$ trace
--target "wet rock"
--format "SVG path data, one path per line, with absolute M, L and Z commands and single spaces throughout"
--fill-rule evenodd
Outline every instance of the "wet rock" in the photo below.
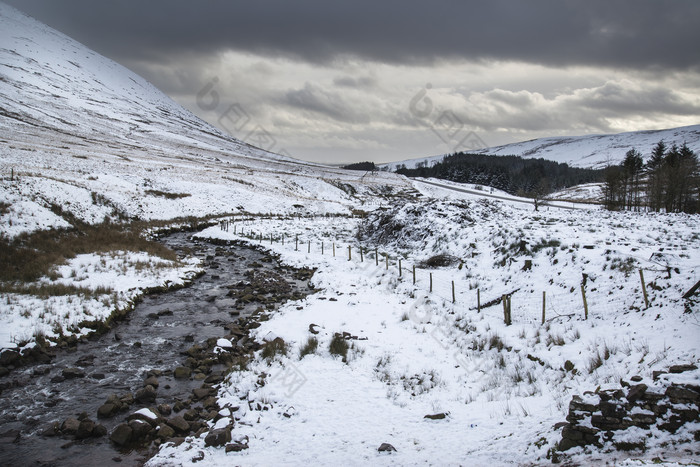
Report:
M 3 377 L 9 374 L 9 370 L 5 367 L 4 366 L 0 366 L 0 377 Z
M 82 370 L 78 368 L 65 368 L 62 372 L 62 376 L 66 379 L 82 378 L 85 377 L 85 372 Z
M 152 385 L 148 385 L 143 388 L 138 390 L 134 395 L 134 399 L 140 403 L 155 402 L 157 394 L 155 389 Z
M 60 430 L 59 423 L 57 422 L 52 422 L 45 426 L 45 427 L 40 433 L 41 436 L 47 437 L 51 437 L 56 436 L 60 434 Z
M 383 443 L 376 449 L 380 452 L 397 452 L 396 448 L 392 445 L 388 443 Z
M 182 366 L 181 367 L 177 367 L 174 372 L 174 375 L 175 379 L 186 379 L 190 378 L 192 372 L 190 368 Z
M 20 361 L 20 356 L 18 352 L 13 350 L 5 349 L 0 352 L 0 366 L 4 367 L 13 366 L 17 366 Z
M 628 393 L 626 397 L 629 402 L 633 403 L 643 397 L 648 387 L 644 384 L 641 384 L 630 387 Z
M 214 389 L 210 387 L 199 387 L 201 388 L 197 388 L 193 389 L 193 394 L 196 400 L 204 399 L 209 396 L 215 393 Z
M 166 424 L 162 424 L 159 429 L 157 433 L 158 438 L 162 439 L 163 440 L 171 438 L 175 435 L 175 431 L 173 428 Z
M 181 411 L 187 408 L 187 405 L 183 402 L 179 400 L 175 402 L 175 403 L 173 406 L 173 411 L 176 413 Z
M 116 414 L 118 410 L 118 406 L 112 403 L 106 403 L 98 408 L 97 413 L 97 418 L 107 418 L 111 417 Z
M 170 405 L 168 404 L 159 404 L 157 407 L 158 412 L 163 416 L 168 416 L 172 413 L 172 409 Z
M 108 432 L 106 427 L 104 425 L 100 424 L 96 424 L 94 428 L 92 433 L 93 437 L 101 437 L 107 435 Z
M 159 384 L 159 382 L 156 376 L 149 376 L 144 382 L 144 386 L 152 385 L 154 388 L 158 388 Z
M 126 423 L 122 423 L 114 428 L 112 432 L 109 437 L 111 441 L 119 446 L 124 446 L 131 441 L 132 436 L 133 432 L 132 428 Z
M 689 385 L 672 385 L 667 388 L 665 395 L 674 403 L 700 402 L 700 387 Z
M 184 413 L 183 418 L 188 421 L 193 421 L 200 417 L 199 416 L 198 412 L 194 409 L 189 409 Z
M 439 413 L 435 414 L 426 415 L 423 417 L 427 419 L 438 420 L 444 419 L 446 418 L 448 414 L 446 413 Z
M 216 447 L 222 446 L 231 441 L 231 433 L 230 428 L 226 427 L 227 428 L 216 429 L 210 430 L 205 439 L 205 446 L 209 446 Z
M 68 418 L 62 423 L 61 427 L 61 431 L 63 434 L 74 435 L 76 434 L 78 430 L 80 425 L 80 421 L 75 418 Z
M 670 367 L 669 368 L 669 373 L 675 373 L 673 374 L 682 373 L 688 371 L 696 370 L 698 368 L 696 365 L 692 364 L 684 364 L 682 365 L 674 365 Z
M 150 424 L 143 421 L 135 419 L 128 422 L 128 424 L 132 431 L 131 441 L 136 442 L 141 442 L 145 441 L 153 430 L 153 428 Z
M 95 424 L 91 419 L 87 419 L 80 421 L 76 434 L 76 439 L 85 439 L 93 436 L 93 432 L 95 428 Z
M 190 430 L 190 426 L 188 422 L 181 416 L 175 416 L 167 420 L 167 424 L 173 428 L 179 433 L 184 434 L 188 433 Z

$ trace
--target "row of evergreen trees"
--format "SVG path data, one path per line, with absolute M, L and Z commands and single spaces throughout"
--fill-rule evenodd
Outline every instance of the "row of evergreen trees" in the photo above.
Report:
M 585 183 L 602 182 L 604 174 L 602 170 L 597 170 L 571 167 L 566 164 L 543 159 L 527 159 L 517 156 L 496 156 L 479 154 L 455 153 L 430 166 L 423 162 L 413 169 L 408 169 L 404 166 L 399 166 L 395 172 L 411 177 L 433 177 L 463 183 L 479 184 L 493 187 L 515 195 L 541 196 L 553 191 Z
M 604 188 L 605 204 L 608 209 L 644 210 L 695 213 L 700 212 L 700 166 L 697 155 L 684 144 L 680 147 L 675 144 L 668 148 L 662 140 L 654 146 L 648 162 L 644 163 L 641 152 L 631 148 L 626 154 L 622 164 L 608 167 L 605 172 L 605 183 Z

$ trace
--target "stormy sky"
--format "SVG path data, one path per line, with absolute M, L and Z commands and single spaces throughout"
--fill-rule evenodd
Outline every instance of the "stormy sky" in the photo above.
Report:
M 235 136 L 267 149 L 309 160 L 332 163 L 372 160 L 378 162 L 453 152 L 547 136 L 659 129 L 700 123 L 700 2 L 696 0 L 560 0 L 422 1 L 408 0 L 335 2 L 316 0 L 233 1 L 129 0 L 98 2 L 91 0 L 5 0 L 12 5 L 137 72 L 195 114 Z

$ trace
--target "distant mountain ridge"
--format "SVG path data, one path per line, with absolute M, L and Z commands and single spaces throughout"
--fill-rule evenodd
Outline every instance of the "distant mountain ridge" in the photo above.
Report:
M 635 148 L 646 158 L 655 144 L 662 140 L 669 146 L 673 144 L 681 145 L 685 142 L 695 153 L 700 153 L 700 124 L 669 129 L 628 132 L 613 134 L 604 134 L 567 137 L 549 137 L 481 149 L 473 152 L 478 154 L 499 155 L 497 156 L 513 155 L 525 158 L 541 158 L 567 164 L 574 167 L 589 168 L 602 168 L 609 163 L 616 164 L 620 163 L 629 149 Z M 442 159 L 444 155 L 412 159 L 384 164 L 380 167 L 392 171 L 403 164 L 407 168 L 414 168 L 421 164 L 431 164 Z

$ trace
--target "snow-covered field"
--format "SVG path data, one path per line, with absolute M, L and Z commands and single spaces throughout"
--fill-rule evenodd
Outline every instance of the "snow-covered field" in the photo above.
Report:
M 236 234 L 212 227 L 199 236 L 235 240 L 240 234 L 268 237 L 264 243 L 288 264 L 318 267 L 313 283 L 322 290 L 299 303 L 290 303 L 255 331 L 260 341 L 281 337 L 288 346 L 287 354 L 267 361 L 260 357 L 245 371 L 232 373 L 219 392 L 221 406 L 236 408 L 234 438 L 248 440 L 249 449 L 235 454 L 204 446 L 203 439 L 189 439 L 181 447 L 164 447 L 150 465 L 187 465 L 205 453 L 198 465 L 341 464 L 360 465 L 475 464 L 541 464 L 561 435 L 552 425 L 564 420 L 571 395 L 618 385 L 636 374 L 651 385 L 652 373 L 678 363 L 697 363 L 700 356 L 700 326 L 696 306 L 687 314 L 680 296 L 698 280 L 700 241 L 697 217 L 554 210 L 544 214 L 498 202 L 431 200 L 404 205 L 386 213 L 375 213 L 363 227 L 355 220 L 260 220 L 236 223 Z M 660 434 L 645 453 L 595 452 L 569 451 L 573 462 L 608 462 L 624 459 L 692 459 L 682 449 L 659 446 L 666 438 Z M 477 311 L 477 289 L 483 304 L 506 293 L 512 293 L 512 326 L 504 325 L 501 303 Z M 414 286 L 411 267 L 439 253 L 455 257 L 455 265 L 440 268 L 418 267 Z M 346 358 L 331 354 L 329 347 L 335 333 L 351 334 Z M 585 319 L 580 286 L 585 273 L 589 317 Z M 650 306 L 646 309 L 638 269 L 644 270 Z M 315 336 L 318 348 L 301 359 L 301 351 Z M 389 454 L 376 451 L 382 443 L 390 443 L 398 451 Z M 542 292 L 546 292 L 546 322 L 542 324 Z M 424 416 L 445 413 L 445 419 L 431 420 Z M 361 242 L 354 236 L 358 228 L 365 233 Z M 379 247 L 380 260 L 374 260 L 374 246 Z M 693 439 L 690 429 L 679 438 Z M 531 260 L 531 268 L 524 272 L 525 260 Z M 694 372 L 690 380 L 698 382 L 700 373 Z M 576 370 L 563 369 L 568 360 Z M 452 304 L 452 280 L 455 284 L 455 300 Z M 402 259 L 402 275 L 398 271 L 398 259 Z

